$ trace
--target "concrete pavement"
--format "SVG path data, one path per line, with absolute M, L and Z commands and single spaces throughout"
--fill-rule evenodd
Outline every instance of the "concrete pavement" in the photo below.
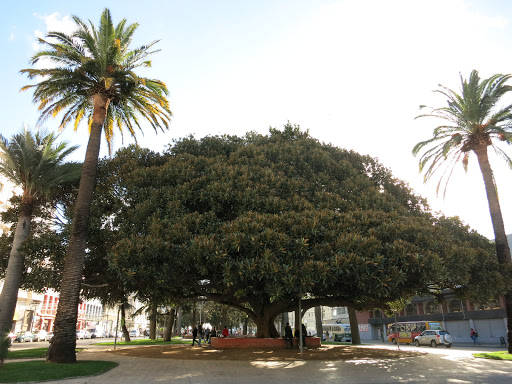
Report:
M 90 377 L 78 378 L 47 382 L 47 384 L 107 384 L 198 383 L 254 384 L 271 383 L 291 383 L 295 384 L 310 383 L 437 383 L 476 383 L 503 384 L 512 383 L 512 362 L 477 359 L 472 357 L 473 349 L 465 348 L 418 348 L 411 346 L 401 346 L 404 348 L 424 352 L 416 357 L 377 360 L 315 361 L 212 361 L 142 358 L 111 354 L 96 347 L 79 354 L 79 360 L 106 360 L 119 362 L 119 366 L 101 375 Z M 376 348 L 397 348 L 388 345 L 375 345 Z M 488 348 L 477 348 L 481 351 Z M 489 350 L 496 351 L 496 347 Z

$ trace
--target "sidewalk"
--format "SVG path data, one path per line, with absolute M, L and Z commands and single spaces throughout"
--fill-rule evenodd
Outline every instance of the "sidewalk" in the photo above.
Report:
M 492 343 L 484 343 L 462 342 L 454 342 L 452 345 L 453 348 L 480 349 L 485 350 L 487 349 L 492 350 L 500 349 L 498 350 L 507 350 L 507 345 L 504 346 L 497 343 L 496 344 Z M 384 341 L 385 342 L 374 340 L 362 340 L 362 345 L 369 346 L 386 346 L 391 347 L 397 345 L 390 343 L 392 342 Z M 400 343 L 400 346 L 409 346 L 414 347 L 414 344 L 406 344 Z
M 423 347 L 420 352 L 415 346 L 407 346 L 399 358 L 374 358 L 368 354 L 343 360 L 325 361 L 302 360 L 297 358 L 290 362 L 272 358 L 273 351 L 267 351 L 265 359 L 255 358 L 244 360 L 183 360 L 178 356 L 167 358 L 138 357 L 123 353 L 123 349 L 132 347 L 119 346 L 120 353 L 105 352 L 110 346 L 91 346 L 91 348 L 80 352 L 78 356 L 79 360 L 105 360 L 119 362 L 119 366 L 98 376 L 93 376 L 44 382 L 48 384 L 156 384 L 166 383 L 179 384 L 257 384 L 274 382 L 300 384 L 329 384 L 341 382 L 355 384 L 377 383 L 382 384 L 393 384 L 400 382 L 435 384 L 450 382 L 460 382 L 494 384 L 512 383 L 512 365 L 506 362 L 478 359 L 472 357 L 470 348 L 459 351 L 455 348 L 435 348 Z M 377 342 L 357 348 L 361 354 L 369 347 L 387 349 L 397 348 L 390 343 Z M 202 351 L 207 354 L 214 352 L 199 348 L 187 348 L 191 351 Z M 484 350 L 486 346 L 478 346 L 478 350 Z

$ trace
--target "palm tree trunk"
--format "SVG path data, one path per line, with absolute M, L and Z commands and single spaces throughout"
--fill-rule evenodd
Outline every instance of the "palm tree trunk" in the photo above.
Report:
M 506 236 L 502 214 L 497 193 L 496 187 L 494 183 L 493 173 L 489 163 L 486 144 L 474 150 L 478 160 L 485 186 L 492 223 L 495 236 L 495 243 L 498 261 L 501 264 L 507 264 L 512 262 L 509 244 Z M 505 293 L 505 303 L 507 319 L 508 353 L 512 353 L 512 292 Z
M 0 298 L 0 336 L 5 332 L 9 332 L 12 327 L 12 322 L 16 306 L 19 288 L 21 284 L 24 262 L 24 255 L 20 252 L 19 248 L 30 233 L 31 221 L 33 206 L 32 199 L 24 194 L 21 204 L 20 214 L 16 228 L 12 248 L 10 254 L 2 291 Z
M 60 297 L 54 325 L 54 336 L 47 352 L 47 361 L 58 363 L 76 363 L 76 328 L 79 298 L 84 262 L 88 228 L 88 221 L 94 188 L 101 141 L 101 133 L 108 106 L 108 99 L 102 95 L 94 95 L 93 100 L 94 105 L 93 120 L 84 162 L 82 168 L 79 190 L 76 201 L 69 242 L 66 254 L 60 290 Z

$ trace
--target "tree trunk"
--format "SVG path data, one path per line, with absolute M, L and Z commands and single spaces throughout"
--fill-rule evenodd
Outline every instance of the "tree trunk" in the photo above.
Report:
M 361 343 L 357 318 L 355 309 L 351 307 L 348 307 L 349 319 L 351 331 L 352 343 L 354 345 L 360 345 Z
M 164 341 L 171 341 L 172 335 L 172 331 L 175 320 L 175 309 L 176 308 L 172 307 L 169 312 L 168 315 L 166 327 L 164 337 Z
M 195 302 L 192 311 L 192 329 L 195 326 L 197 326 L 197 310 Z
M 271 316 L 266 315 L 262 316 L 258 316 L 254 318 L 255 324 L 256 322 L 257 330 L 256 337 L 261 338 L 279 338 L 280 335 L 275 326 L 274 322 L 275 316 Z
M 153 304 L 151 305 L 150 314 L 150 326 L 149 339 L 156 340 L 156 336 L 157 316 L 157 305 Z
M 95 182 L 101 139 L 102 126 L 105 119 L 108 100 L 104 95 L 96 95 L 93 97 L 94 109 L 90 135 L 85 158 L 82 168 L 80 184 L 70 233 L 70 239 L 66 254 L 60 292 L 59 302 L 54 325 L 54 336 L 47 353 L 48 362 L 67 363 L 76 362 L 75 348 L 76 344 L 76 328 L 80 287 L 83 270 L 88 228 L 88 221 Z
M 101 134 L 109 102 L 105 95 L 98 94 L 93 96 L 93 120 L 84 162 L 82 168 L 79 190 L 77 196 L 70 234 L 70 239 L 65 258 L 60 291 L 60 296 L 54 326 L 54 336 L 47 352 L 47 361 L 58 363 L 76 363 L 76 326 L 78 314 L 78 307 L 88 230 L 88 222 L 95 183 L 101 140 Z
M 120 306 L 121 318 L 121 327 L 124 338 L 126 342 L 130 342 L 131 341 L 129 333 L 126 326 L 126 312 L 125 307 L 126 303 L 122 303 Z
M 493 173 L 489 163 L 487 152 L 487 145 L 482 145 L 474 150 L 478 160 L 485 186 L 489 209 L 495 237 L 495 243 L 498 261 L 501 264 L 507 264 L 512 262 L 509 244 L 506 236 L 502 214 L 497 192 L 494 182 Z M 512 354 L 512 291 L 505 294 L 505 303 L 507 319 L 508 352 Z
M 316 306 L 315 309 L 315 317 L 316 329 L 317 337 L 320 337 L 321 341 L 323 339 L 322 335 L 323 335 L 322 316 L 322 311 L 321 306 Z
M 0 338 L 4 332 L 8 333 L 11 331 L 18 295 L 18 291 L 21 284 L 24 262 L 24 256 L 19 249 L 25 239 L 29 236 L 30 232 L 33 203 L 32 199 L 25 192 L 21 204 L 20 214 L 15 231 L 13 243 L 8 262 L 3 288 L 0 297 Z

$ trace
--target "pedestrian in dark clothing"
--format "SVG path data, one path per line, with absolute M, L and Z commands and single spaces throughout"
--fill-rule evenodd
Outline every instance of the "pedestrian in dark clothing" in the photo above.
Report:
M 211 342 L 212 338 L 217 337 L 217 334 L 216 327 L 213 327 L 213 328 L 210 333 L 209 340 L 209 344 L 211 344 Z
M 203 323 L 201 322 L 198 327 L 199 345 L 201 345 L 202 339 L 203 341 L 205 335 L 205 331 L 203 327 Z
M 200 342 L 196 339 L 198 335 L 198 330 L 196 326 L 195 325 L 192 332 L 193 338 L 192 346 L 194 346 L 194 342 L 198 344 L 200 346 L 201 346 Z
M 293 347 L 293 334 L 292 329 L 289 323 L 287 323 L 285 327 L 285 341 L 286 349 L 292 349 Z
M 304 324 L 302 324 L 302 345 L 305 349 L 306 345 L 306 338 L 307 332 L 306 328 Z
M 205 342 L 208 342 L 209 344 L 210 340 L 210 330 L 211 329 L 207 328 L 205 330 Z

